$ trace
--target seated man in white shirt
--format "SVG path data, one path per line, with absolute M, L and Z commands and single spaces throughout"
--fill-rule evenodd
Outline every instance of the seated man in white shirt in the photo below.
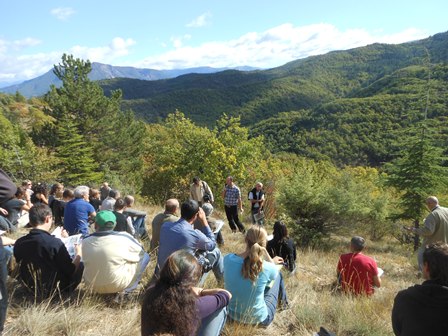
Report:
M 95 220 L 95 232 L 82 240 L 82 249 L 84 265 L 84 279 L 88 287 L 94 292 L 102 294 L 111 293 L 122 293 L 126 294 L 136 289 L 139 282 L 149 262 L 149 256 L 145 251 L 142 245 L 127 232 L 117 232 L 113 231 L 116 222 L 116 218 L 112 211 L 105 210 L 97 213 Z

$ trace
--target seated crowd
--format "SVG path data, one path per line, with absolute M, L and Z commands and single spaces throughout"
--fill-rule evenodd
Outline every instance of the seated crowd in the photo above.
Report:
M 283 221 L 275 222 L 271 240 L 264 228 L 264 221 L 255 220 L 253 216 L 262 213 L 265 197 L 260 181 L 250 193 L 253 225 L 247 229 L 241 226 L 240 230 L 244 235 L 245 249 L 223 256 L 219 247 L 225 244 L 220 227 L 211 216 L 213 209 L 213 196 L 207 184 L 196 177 L 191 186 L 191 198 L 181 204 L 175 199 L 167 199 L 164 211 L 156 215 L 152 222 L 152 238 L 146 231 L 146 213 L 133 208 L 135 200 L 132 196 L 120 197 L 120 193 L 105 182 L 99 190 L 80 185 L 72 191 L 59 183 L 53 185 L 48 196 L 45 185 L 38 184 L 34 189 L 30 180 L 24 181 L 21 187 L 16 187 L 4 172 L 0 169 L 0 229 L 10 232 L 26 226 L 30 232 L 15 241 L 4 236 L 0 240 L 0 335 L 5 321 L 8 297 L 6 292 L 7 264 L 13 254 L 17 262 L 21 282 L 37 299 L 56 298 L 73 292 L 83 280 L 85 290 L 100 294 L 114 294 L 118 300 L 137 289 L 150 261 L 150 255 L 145 249 L 145 239 L 157 259 L 153 277 L 146 287 L 141 309 L 141 336 L 168 334 L 173 335 L 220 335 L 227 319 L 240 323 L 268 327 L 273 321 L 277 310 L 289 307 L 282 271 L 296 272 L 296 248 Z M 434 244 L 426 248 L 423 255 L 423 276 L 428 281 L 398 293 L 391 316 L 395 335 L 417 335 L 429 330 L 436 334 L 445 330 L 444 313 L 447 307 L 429 303 L 437 296 L 444 298 L 448 282 L 448 244 Z M 354 295 L 372 295 L 381 284 L 381 272 L 374 259 L 363 254 L 366 240 L 356 235 L 350 241 L 350 252 L 340 256 L 337 266 L 338 283 L 343 291 Z M 229 177 L 226 189 L 232 189 L 236 204 L 242 208 L 239 190 Z M 214 274 L 219 288 L 207 289 L 202 287 L 211 270 Z M 436 326 L 419 323 L 419 317 L 423 314 L 436 322 Z M 423 307 L 417 296 L 430 298 Z M 232 217 L 229 221 L 232 231 L 237 227 Z M 253 203 L 260 205 L 254 210 Z

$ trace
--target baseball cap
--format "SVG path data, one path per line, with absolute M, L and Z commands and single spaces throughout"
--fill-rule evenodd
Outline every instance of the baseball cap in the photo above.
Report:
M 104 211 L 99 211 L 96 216 L 95 219 L 96 224 L 101 228 L 109 228 L 113 229 L 115 227 L 116 223 L 116 217 L 114 213 L 112 211 L 108 210 L 102 210 Z

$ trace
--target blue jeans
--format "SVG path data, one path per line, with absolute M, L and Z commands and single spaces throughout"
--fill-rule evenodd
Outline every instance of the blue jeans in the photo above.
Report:
M 212 270 L 219 284 L 224 282 L 223 278 L 224 270 L 223 257 L 222 257 L 220 249 L 218 247 L 214 247 L 216 248 L 210 251 L 206 251 L 206 256 L 205 256 L 209 261 L 212 266 Z M 202 286 L 204 283 L 208 274 L 208 272 L 204 273 L 200 281 L 199 285 Z
M 288 304 L 283 278 L 280 272 L 271 288 L 268 288 L 265 292 L 264 297 L 268 312 L 268 316 L 264 321 L 259 324 L 263 326 L 267 326 L 271 324 L 274 318 L 278 303 L 281 303 L 285 309 Z
M 145 225 L 146 216 L 135 216 L 137 217 L 132 217 L 132 222 L 135 230 L 136 236 L 142 239 L 147 239 L 148 237 Z
M 225 306 L 219 310 L 216 311 L 202 320 L 200 328 L 197 334 L 199 336 L 219 336 L 225 324 L 227 317 L 227 310 Z
M 8 273 L 8 269 L 7 265 L 12 255 L 12 251 L 0 245 L 0 292 L 1 296 L 0 303 L 0 334 L 3 330 L 7 311 L 8 304 L 7 281 Z

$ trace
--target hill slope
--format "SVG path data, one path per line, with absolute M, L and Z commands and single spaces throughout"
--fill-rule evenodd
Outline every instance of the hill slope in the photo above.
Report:
M 122 89 L 126 107 L 131 108 L 147 121 L 155 121 L 178 109 L 198 123 L 210 125 L 223 113 L 241 116 L 243 124 L 249 125 L 276 115 L 281 112 L 313 108 L 322 103 L 329 102 L 337 98 L 355 96 L 358 91 L 402 68 L 427 63 L 427 50 L 433 63 L 448 62 L 448 33 L 443 33 L 423 40 L 397 45 L 377 44 L 345 51 L 336 51 L 291 62 L 283 66 L 269 70 L 248 72 L 227 71 L 209 75 L 188 75 L 168 80 L 149 82 L 144 82 L 126 79 L 116 79 L 100 83 L 106 92 L 116 89 Z
M 94 62 L 92 64 L 92 70 L 88 77 L 93 81 L 105 79 L 122 78 L 128 78 L 145 80 L 149 81 L 175 77 L 190 73 L 200 73 L 207 74 L 227 70 L 228 68 L 199 67 L 183 69 L 164 70 L 144 69 L 131 67 L 115 66 Z M 62 85 L 61 81 L 56 78 L 52 69 L 44 74 L 35 78 L 22 83 L 0 88 L 0 92 L 12 94 L 18 92 L 26 97 L 41 96 L 48 92 L 51 85 L 58 87 Z M 256 69 L 249 67 L 240 67 L 239 69 L 250 71 Z

